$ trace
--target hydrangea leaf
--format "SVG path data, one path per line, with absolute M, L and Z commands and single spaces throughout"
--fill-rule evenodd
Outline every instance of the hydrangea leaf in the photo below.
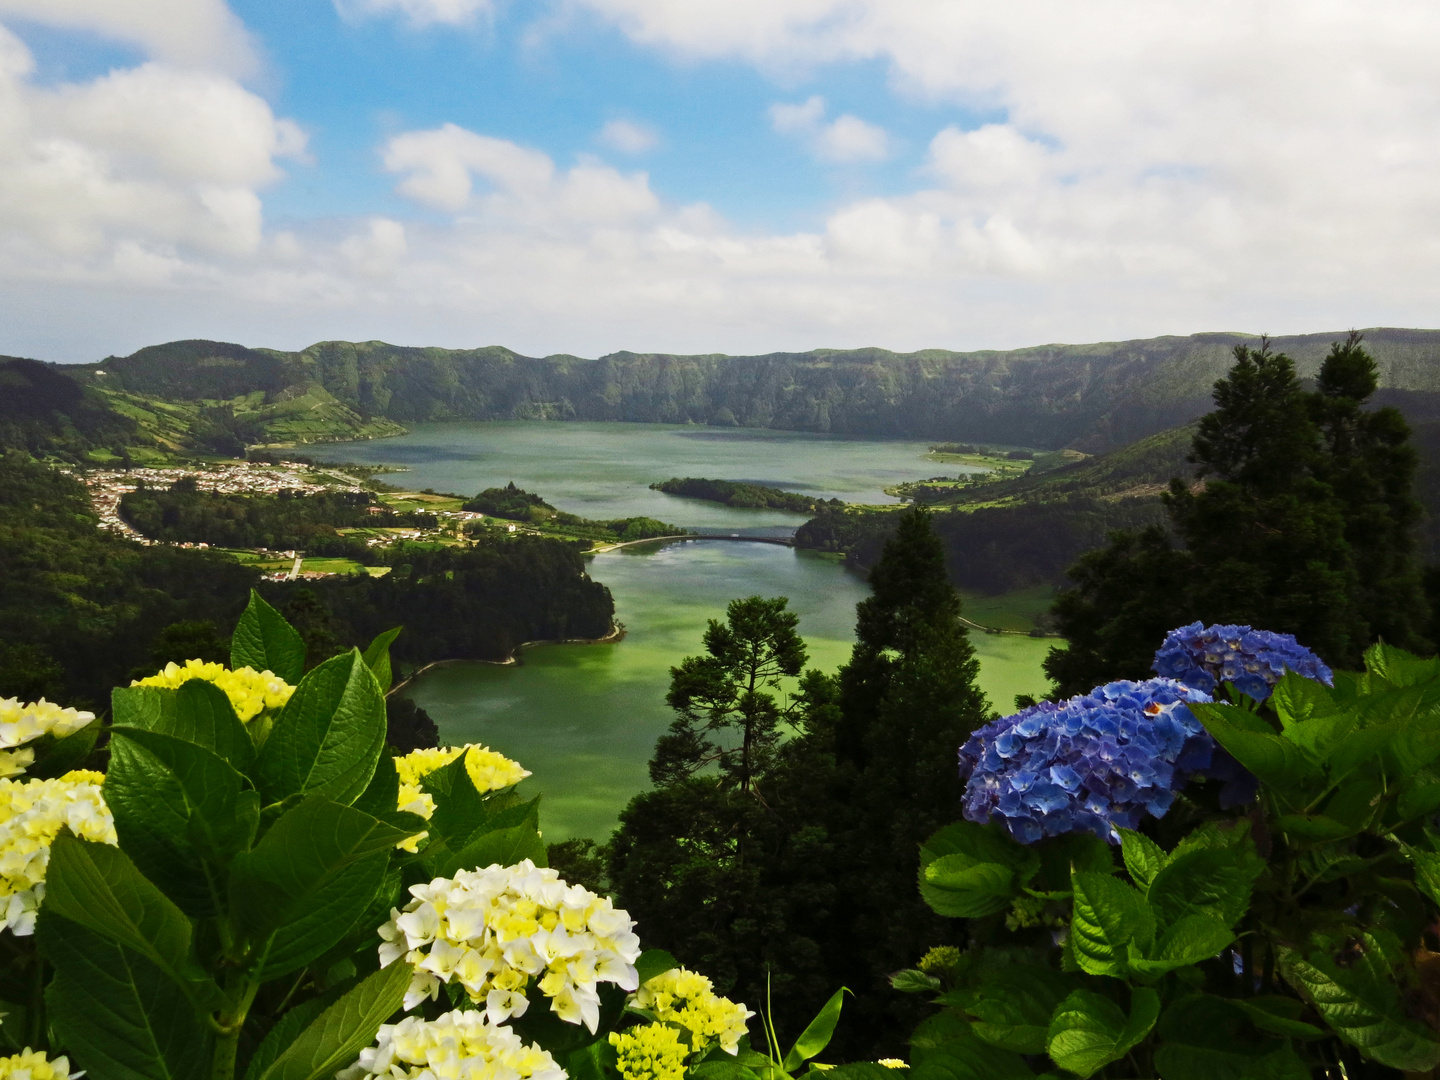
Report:
M 277 719 L 255 763 L 252 776 L 266 803 L 276 803 L 295 793 L 318 794 L 342 803 L 351 802 L 365 790 L 373 775 L 386 738 L 385 705 L 378 684 L 356 649 L 318 665 L 303 678 Z
M 1287 672 L 1275 685 L 1270 702 L 1286 731 L 1300 725 L 1308 726 L 1315 721 L 1341 713 L 1344 707 L 1336 700 L 1334 691 L 1315 680 L 1303 677 L 1293 672 Z
M 1147 981 L 1152 981 L 1176 969 L 1197 964 L 1213 958 L 1234 941 L 1234 935 L 1225 923 L 1207 915 L 1197 914 L 1184 917 L 1166 929 L 1149 956 L 1130 955 L 1129 966 L 1133 972 Z
M 29 744 L 35 753 L 35 761 L 25 769 L 25 778 L 30 779 L 44 779 L 60 777 L 67 772 L 80 767 L 93 750 L 101 730 L 101 724 L 94 720 L 83 727 L 60 739 L 48 734 Z
M 403 627 L 395 627 L 378 635 L 364 651 L 362 655 L 364 661 L 374 674 L 382 690 L 388 693 L 393 684 L 393 676 L 389 647 L 402 631 Z
M 1120 828 L 1122 854 L 1127 870 L 1137 886 L 1143 891 L 1147 890 L 1155 876 L 1167 865 L 1169 858 L 1161 847 L 1143 834 L 1132 830 Z
M 133 686 L 112 689 L 111 698 L 111 723 L 173 732 L 175 723 L 174 714 L 177 708 L 177 699 L 174 691 L 154 686 Z
M 876 1062 L 855 1062 L 824 1070 L 825 1080 L 903 1080 L 904 1070 L 898 1071 Z
M 943 856 L 921 867 L 920 891 L 927 904 L 940 915 L 955 918 L 977 918 L 1000 911 L 1009 905 L 1016 893 L 1013 870 L 1009 866 L 987 862 L 977 862 L 967 854 L 956 853 Z
M 1227 849 L 1201 849 L 1177 853 L 1152 881 L 1146 895 L 1165 925 L 1173 925 L 1189 915 L 1206 915 L 1219 920 L 1227 926 L 1234 925 L 1248 910 L 1253 883 L 1263 869 L 1263 864 L 1250 848 L 1239 847 Z
M 1401 844 L 1402 850 L 1415 867 L 1415 884 L 1435 905 L 1440 905 L 1440 854 L 1407 845 Z
M 923 1019 L 912 1033 L 909 1040 L 912 1065 L 918 1065 L 928 1057 L 964 1046 L 973 1044 L 977 1041 L 968 1022 L 952 1009 L 946 1009 Z
M 336 992 L 328 992 L 321 996 L 303 1001 L 288 1008 L 261 1041 L 248 1061 L 244 1075 L 246 1080 L 259 1076 L 274 1063 L 306 1028 L 340 995 Z
M 635 965 L 638 981 L 642 984 L 680 966 L 672 954 L 662 949 L 646 949 L 637 959 Z
M 1159 1016 L 1160 1000 L 1155 991 L 1144 988 L 1132 990 L 1131 1012 L 1128 1017 L 1112 1000 L 1094 992 L 1078 990 L 1069 995 L 1057 1008 L 1049 1026 L 1047 1050 L 1051 1058 L 1061 1067 L 1085 1079 L 1106 1065 L 1123 1057 L 1149 1033 Z
M 1156 1029 L 1157 1041 L 1154 1057 L 1156 1070 L 1164 1080 L 1263 1080 L 1289 1080 L 1295 1074 L 1273 1070 L 1284 1062 L 1269 1059 L 1288 1048 L 1281 1040 L 1257 1030 L 1236 1001 L 1205 994 L 1192 994 L 1178 999 L 1168 1006 Z M 1308 1072 L 1302 1072 L 1294 1080 L 1308 1080 Z
M 1041 860 L 1041 870 L 1030 883 L 1032 889 L 1058 894 L 1055 898 L 1069 896 L 1070 876 L 1076 871 L 1110 874 L 1114 867 L 1112 846 L 1089 831 L 1067 833 L 1042 839 L 1030 848 L 1038 853 Z
M 430 826 L 434 834 L 443 838 L 454 848 L 460 848 L 487 825 L 496 812 L 496 805 L 475 787 L 468 770 L 466 752 L 460 754 L 445 765 L 421 777 L 421 788 L 435 800 L 435 810 L 430 820 Z
M 56 971 L 45 993 L 50 1021 L 75 1066 L 98 1080 L 204 1080 L 211 1075 L 212 1035 L 180 985 L 146 957 L 116 943 L 115 938 L 60 916 L 48 902 L 38 917 L 37 936 L 42 951 Z
M 485 833 L 469 843 L 458 852 L 446 854 L 437 860 L 427 860 L 427 865 L 438 877 L 453 877 L 457 871 L 479 869 L 493 865 L 512 866 L 526 859 L 541 867 L 548 865 L 546 847 L 532 819 L 512 827 L 496 829 Z
M 892 1080 L 1023 1080 L 1030 1080 L 1034 1075 L 1020 1056 L 987 1044 L 970 1033 L 963 1038 L 947 1041 L 933 1051 L 915 1059 L 910 1069 L 897 1078 L 892 1072 Z
M 113 816 L 120 842 L 142 872 L 186 913 L 200 918 L 215 914 L 219 898 L 212 894 L 202 859 L 191 830 L 196 807 L 173 768 L 129 735 L 157 734 L 143 729 L 115 726 L 103 794 Z M 228 768 L 222 760 L 192 744 L 179 743 L 175 757 L 186 747 L 195 751 L 186 771 L 193 786 L 210 794 L 198 796 L 212 804 L 235 801 L 239 794 L 239 777 L 235 776 L 231 799 L 226 800 L 220 789 L 224 782 L 216 774 L 207 782 L 201 774 Z M 179 742 L 168 736 L 158 735 L 158 739 Z
M 257 671 L 268 670 L 292 685 L 299 683 L 304 673 L 306 650 L 302 636 L 271 606 L 252 589 L 249 602 L 232 635 L 231 648 L 231 669 L 249 667 Z
M 1440 1033 L 1406 1014 L 1401 992 L 1386 956 L 1386 942 L 1367 932 L 1359 939 L 1359 954 L 1348 967 L 1341 967 L 1323 950 L 1304 957 L 1298 950 L 1283 946 L 1277 950 L 1278 965 L 1286 980 L 1311 1003 L 1333 1030 L 1369 1058 L 1388 1067 L 1409 1072 L 1426 1072 L 1440 1065 Z
M 1368 648 L 1364 654 L 1364 663 L 1367 673 L 1378 676 L 1392 686 L 1402 687 L 1436 682 L 1440 675 L 1440 662 L 1433 658 L 1423 659 L 1408 651 L 1382 642 L 1378 642 Z
M 1093 873 L 1077 873 L 1072 876 L 1073 908 L 1069 940 L 1075 961 L 1082 970 L 1095 975 L 1115 975 L 1123 973 L 1127 966 L 1128 944 L 1133 940 L 1143 954 L 1153 942 L 1156 929 L 1155 915 L 1146 900 L 1131 886 L 1111 876 Z
M 315 959 L 343 937 L 367 908 L 383 882 L 389 851 L 409 833 L 355 809 L 323 798 L 310 798 L 278 819 L 253 850 L 236 858 L 230 874 L 231 916 L 237 936 L 258 944 L 274 934 L 265 970 L 266 977 L 275 977 Z
M 919 885 L 922 896 L 930 907 L 942 916 L 972 918 L 1003 910 L 1017 892 L 1018 885 L 1034 876 L 1040 866 L 1040 857 L 1036 852 L 1019 844 L 998 827 L 962 821 L 938 831 L 922 846 Z
M 1028 964 L 988 963 L 972 972 L 961 987 L 943 997 L 942 1002 L 960 1010 L 969 1017 L 974 1034 L 991 1045 L 1013 1052 L 1030 1055 L 1045 1052 L 1050 1021 L 1057 1007 L 1076 988 L 1074 980 L 1052 969 Z
M 329 1080 L 339 1071 L 354 1062 L 361 1051 L 373 1041 L 381 1025 L 400 1008 L 412 974 L 409 964 L 396 962 L 368 977 L 326 1009 L 272 1062 L 260 1071 L 247 1072 L 245 1080 Z
M 1433 814 L 1440 809 L 1440 774 L 1431 768 L 1425 768 L 1407 776 L 1396 801 L 1395 809 L 1401 823 Z
M 1289 814 L 1278 817 L 1279 827 L 1290 837 L 1309 842 L 1328 842 L 1343 839 L 1360 831 L 1360 827 L 1349 825 L 1322 814 Z
M 105 844 L 87 843 L 62 832 L 51 847 L 43 909 L 107 937 L 129 950 L 142 956 L 182 988 L 197 1005 L 206 1009 L 219 1001 L 221 991 L 191 956 L 191 924 L 179 908 L 142 874 L 121 849 Z
M 255 756 L 254 742 L 238 717 L 228 696 L 218 685 L 202 679 L 190 679 L 175 691 L 175 709 L 171 726 L 156 726 L 156 730 L 196 743 L 220 756 L 236 769 L 243 772 L 249 768 Z
M 1230 999 L 1231 1004 L 1246 1014 L 1252 1024 L 1260 1031 L 1284 1037 L 1312 1040 L 1324 1038 L 1326 1034 L 1322 1029 L 1299 1019 L 1305 1012 L 1305 1004 L 1297 999 L 1273 995 L 1252 998 Z
M 1195 703 L 1190 706 L 1191 711 L 1206 729 L 1235 759 L 1279 794 L 1293 801 L 1304 796 L 1306 791 L 1318 789 L 1325 779 L 1318 765 L 1310 761 L 1293 742 L 1278 735 L 1259 717 L 1245 709 L 1227 705 Z

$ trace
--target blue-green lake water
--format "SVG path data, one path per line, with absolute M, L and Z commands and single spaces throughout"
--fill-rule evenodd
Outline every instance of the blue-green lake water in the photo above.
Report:
M 520 761 L 535 773 L 525 787 L 545 794 L 544 826 L 547 839 L 608 835 L 627 800 L 648 786 L 646 763 L 671 717 L 664 703 L 670 667 L 699 650 L 702 630 L 734 598 L 753 595 L 789 596 L 814 666 L 831 671 L 845 661 L 853 638 L 854 606 L 869 593 L 862 577 L 830 557 L 774 545 L 700 540 L 632 546 L 591 557 L 589 572 L 610 588 L 627 635 L 614 644 L 545 646 L 525 650 L 518 665 L 457 664 L 432 668 L 406 690 L 437 720 L 444 742 L 482 742 Z M 752 481 L 852 502 L 892 502 L 883 487 L 956 470 L 924 459 L 927 443 L 845 439 L 767 431 L 624 424 L 499 422 L 418 425 L 406 437 L 306 449 L 317 457 L 401 466 L 411 471 L 390 479 L 405 486 L 466 494 L 512 481 L 564 510 L 598 519 L 646 515 L 694 529 L 758 535 L 788 533 L 805 518 L 781 511 L 735 509 L 649 490 L 648 484 L 677 475 Z M 1046 684 L 1038 666 L 1050 642 L 1024 637 L 975 634 L 983 687 L 997 708 L 1008 708 L 1015 694 L 1041 692 Z

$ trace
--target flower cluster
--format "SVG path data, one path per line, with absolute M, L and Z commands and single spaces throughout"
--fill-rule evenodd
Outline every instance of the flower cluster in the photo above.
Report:
M 624 1032 L 611 1032 L 609 1042 L 615 1048 L 617 1057 L 616 1066 L 624 1080 L 682 1080 L 685 1069 L 685 1059 L 691 1051 L 680 1041 L 677 1029 L 667 1024 L 653 1023 L 630 1028 Z
M 37 702 L 22 704 L 18 698 L 0 699 L 0 779 L 20 775 L 34 762 L 34 748 L 23 746 L 46 734 L 62 738 L 84 727 L 95 719 L 95 713 L 66 708 L 47 701 L 42 697 Z
M 513 786 L 532 774 L 518 763 L 486 747 L 474 743 L 456 747 L 418 749 L 394 760 L 402 787 L 402 808 L 411 809 L 404 806 L 404 792 L 407 787 L 418 795 L 420 778 L 450 763 L 463 753 L 466 755 L 466 771 L 478 792 L 485 793 Z
M 1333 685 L 1332 672 L 1314 653 L 1299 644 L 1292 635 L 1255 630 L 1248 626 L 1230 625 L 1205 626 L 1198 622 L 1170 631 L 1155 656 L 1154 669 L 1157 673 L 1209 694 L 1214 694 L 1219 682 L 1228 682 L 1252 698 L 1263 701 L 1269 697 L 1275 684 L 1289 671 L 1327 685 Z
M 657 1020 L 679 1026 L 689 1032 L 692 1050 L 701 1051 L 718 1042 L 723 1050 L 733 1055 L 737 1052 L 739 1039 L 746 1034 L 746 1021 L 753 1013 L 743 1006 L 715 994 L 710 978 L 682 968 L 675 968 L 649 980 L 640 987 L 633 997 L 633 1005 L 652 1014 Z
M 1164 677 L 1141 682 L 1117 681 L 1061 703 L 1041 703 L 979 729 L 960 749 L 960 774 L 967 783 L 963 811 L 967 819 L 983 823 L 998 816 L 1017 840 L 1028 844 L 1047 836 L 1087 829 L 1112 842 L 1118 842 L 1117 827 L 1135 828 L 1143 812 L 1162 817 L 1189 775 L 1209 767 L 1216 746 L 1185 704 L 1210 700 L 1209 695 Z
M 77 770 L 57 779 L 19 781 L 0 778 L 0 930 L 7 929 L 20 936 L 33 934 L 36 912 L 43 895 L 51 844 L 65 826 L 83 840 L 117 844 L 113 818 L 101 795 L 102 773 Z
M 380 1026 L 375 1046 L 362 1050 L 357 1064 L 337 1075 L 345 1080 L 358 1080 L 370 1076 L 416 1080 L 565 1080 L 566 1074 L 548 1052 L 533 1044 L 526 1044 L 510 1027 L 492 1025 L 482 1012 L 455 1010 L 431 1021 L 409 1016 L 397 1024 Z
M 71 1080 L 72 1076 L 77 1077 L 82 1073 L 71 1074 L 67 1057 L 60 1057 L 50 1060 L 43 1051 L 34 1051 L 27 1047 L 21 1053 L 6 1057 L 0 1057 L 0 1080 Z
M 628 991 L 637 989 L 638 976 L 633 965 L 641 950 L 629 914 L 581 886 L 567 885 L 553 869 L 538 868 L 528 859 L 513 866 L 458 872 L 454 879 L 440 878 L 410 888 L 413 899 L 403 911 L 392 910 L 391 920 L 380 928 L 382 967 L 401 956 L 417 968 L 404 1003 L 408 1010 L 427 997 L 437 997 L 442 983 L 458 982 L 474 1002 L 484 1002 L 486 1015 L 494 1025 L 524 1014 L 529 1004 L 524 992 L 533 980 L 560 1019 L 596 1031 L 599 1017 L 598 983 L 608 981 Z
M 286 704 L 296 689 L 268 670 L 258 672 L 249 667 L 231 670 L 218 663 L 190 659 L 180 666 L 172 662 L 156 675 L 132 682 L 131 686 L 154 686 L 174 689 L 193 679 L 200 679 L 213 683 L 226 693 L 239 719 L 246 723 L 267 710 L 277 710 Z

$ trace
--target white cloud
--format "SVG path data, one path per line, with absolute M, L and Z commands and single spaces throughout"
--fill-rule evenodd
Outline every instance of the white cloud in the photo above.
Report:
M 622 119 L 615 119 L 606 123 L 596 137 L 600 143 L 614 150 L 629 154 L 642 153 L 654 147 L 658 141 L 658 136 L 650 127 Z
M 0 18 L 19 17 L 51 26 L 95 32 L 139 45 L 149 56 L 169 62 L 243 75 L 253 70 L 257 59 L 248 33 L 223 0 L 0 0 Z
M 823 123 L 826 107 L 824 98 L 817 95 L 797 104 L 775 103 L 769 109 L 772 126 L 777 132 L 801 135 L 815 154 L 823 160 L 840 163 L 884 160 L 890 154 L 890 138 L 884 129 L 848 114 L 843 114 L 827 125 Z
M 295 124 L 275 117 L 266 103 L 225 75 L 179 70 L 157 62 L 115 71 L 94 80 L 42 88 L 32 84 L 33 60 L 21 41 L 0 26 L 0 257 L 43 270 L 49 262 L 125 253 L 113 266 L 138 266 L 138 253 L 189 247 L 224 256 L 256 251 L 262 236 L 262 207 L 255 189 L 279 177 L 276 158 L 302 154 L 306 138 Z
M 584 159 L 565 173 L 558 173 L 552 160 L 542 152 L 498 138 L 482 135 L 450 123 L 437 129 L 403 133 L 392 138 L 382 152 L 386 170 L 403 175 L 396 191 L 432 209 L 482 215 L 490 220 L 532 224 L 562 221 L 589 224 L 629 221 L 653 214 L 660 207 L 644 173 L 623 174 L 599 161 Z M 478 196 L 472 191 L 475 176 L 487 182 L 488 190 Z
M 492 0 L 334 0 L 336 10 L 342 17 L 352 21 L 391 14 L 401 14 L 413 25 L 419 27 L 434 25 L 464 25 L 493 15 Z

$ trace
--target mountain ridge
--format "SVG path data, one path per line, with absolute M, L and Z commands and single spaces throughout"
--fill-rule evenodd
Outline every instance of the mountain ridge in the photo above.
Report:
M 363 419 L 383 419 L 399 424 L 448 420 L 530 419 L 700 423 L 875 436 L 973 440 L 1100 453 L 1190 421 L 1209 410 L 1212 384 L 1228 369 L 1234 344 L 1257 344 L 1260 337 L 1230 331 L 1075 345 L 1051 344 L 1008 350 L 894 352 L 876 347 L 742 355 L 618 351 L 593 359 L 564 354 L 532 358 L 501 346 L 456 350 L 365 342 L 325 341 L 294 352 L 196 340 L 165 343 L 90 365 L 64 365 L 61 370 L 95 387 L 178 400 L 228 401 L 263 392 L 266 404 L 316 387 Z M 1440 330 L 1378 327 L 1363 331 L 1381 370 L 1387 403 L 1435 416 L 1440 407 Z M 1330 344 L 1345 332 L 1276 336 L 1271 344 L 1292 356 L 1302 376 L 1313 376 Z

